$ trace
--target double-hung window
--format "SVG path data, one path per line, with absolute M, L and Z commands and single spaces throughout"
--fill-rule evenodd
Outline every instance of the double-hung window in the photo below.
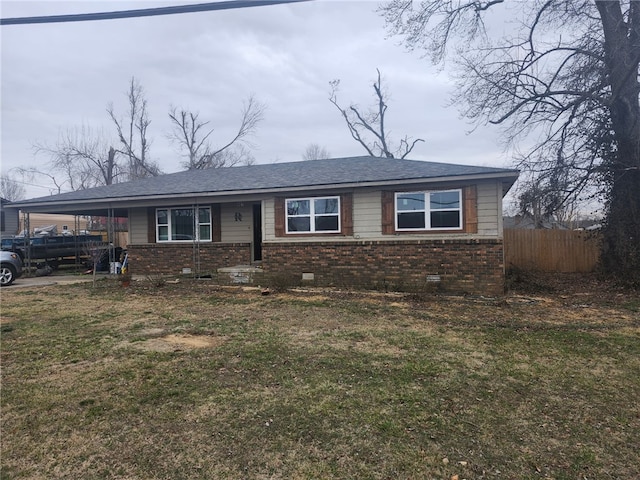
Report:
M 286 199 L 286 233 L 291 234 L 316 233 L 339 233 L 341 228 L 340 207 L 340 196 L 333 197 L 321 197 Z
M 396 231 L 447 230 L 463 230 L 462 207 L 462 190 L 456 189 L 452 190 L 417 192 L 403 192 L 395 194 Z
M 212 235 L 211 208 L 207 207 L 182 207 L 178 208 L 162 208 L 156 210 L 156 237 L 158 242 L 184 242 L 201 241 L 199 242 L 211 241 Z

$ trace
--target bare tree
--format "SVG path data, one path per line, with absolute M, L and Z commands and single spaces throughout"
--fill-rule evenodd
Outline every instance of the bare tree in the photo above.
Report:
M 210 139 L 215 129 L 209 127 L 210 122 L 201 120 L 200 113 L 172 107 L 169 114 L 173 129 L 169 135 L 170 140 L 176 142 L 187 158 L 183 165 L 188 170 L 224 167 L 239 164 L 248 164 L 254 161 L 248 149 L 251 145 L 248 140 L 255 132 L 264 115 L 265 107 L 251 95 L 243 104 L 240 125 L 236 134 L 231 140 L 219 147 L 212 147 Z
M 213 129 L 205 130 L 209 122 L 204 122 L 199 120 L 199 114 L 184 110 L 177 111 L 176 107 L 172 107 L 169 114 L 173 129 L 168 136 L 170 140 L 176 142 L 185 153 L 188 159 L 183 165 L 188 170 L 207 168 L 211 166 L 211 154 L 208 139 L 213 132 Z
M 147 129 L 150 123 L 142 88 L 132 77 L 127 96 L 129 107 L 127 122 L 117 118 L 111 103 L 107 109 L 110 117 L 115 124 L 119 140 L 115 143 L 101 130 L 97 131 L 86 125 L 60 132 L 55 146 L 37 142 L 34 147 L 35 154 L 45 154 L 49 156 L 49 161 L 46 165 L 37 167 L 24 167 L 19 170 L 24 175 L 31 178 L 39 176 L 47 177 L 55 186 L 58 194 L 64 189 L 75 191 L 103 185 L 110 185 L 120 181 L 157 175 L 161 172 L 156 164 L 148 160 L 149 142 L 147 138 Z M 119 142 L 120 150 L 114 147 Z
M 409 48 L 426 49 L 435 63 L 442 62 L 448 51 L 454 51 L 458 82 L 455 100 L 467 117 L 479 123 L 495 124 L 503 127 L 507 143 L 512 146 L 523 140 L 535 143 L 519 159 L 519 164 L 533 179 L 553 176 L 552 172 L 558 172 L 563 184 L 561 193 L 565 200 L 582 196 L 586 192 L 599 191 L 607 202 L 602 258 L 604 270 L 640 286 L 640 85 L 638 81 L 640 62 L 640 2 L 633 0 L 533 0 L 519 4 L 518 10 L 502 10 L 503 15 L 512 15 L 517 11 L 521 29 L 502 38 L 491 37 L 483 22 L 489 12 L 499 11 L 504 0 L 427 0 L 419 4 L 406 0 L 394 0 L 379 7 L 391 32 L 403 36 Z
M 251 151 L 242 144 L 237 144 L 232 147 L 215 154 L 212 159 L 212 168 L 230 167 L 238 165 L 242 165 L 247 166 L 255 164 L 255 159 Z
M 7 200 L 12 201 L 16 201 L 24 199 L 26 192 L 25 187 L 18 182 L 11 174 L 7 173 L 7 174 L 0 175 L 0 197 Z
M 108 246 L 105 242 L 89 241 L 83 247 L 83 253 L 88 259 L 88 265 L 92 272 L 92 285 L 94 289 L 96 286 L 96 277 L 99 264 L 108 253 Z
M 149 159 L 150 142 L 147 137 L 147 131 L 151 121 L 148 116 L 147 103 L 144 93 L 144 89 L 136 79 L 132 77 L 127 91 L 128 111 L 124 120 L 116 115 L 113 104 L 108 104 L 107 111 L 116 128 L 121 147 L 118 151 L 126 156 L 128 162 L 127 173 L 129 179 L 136 179 L 159 175 L 161 172 L 157 164 Z
M 353 139 L 361 145 L 370 156 L 393 158 L 406 158 L 418 142 L 425 141 L 419 138 L 414 140 L 407 136 L 400 140 L 400 145 L 393 150 L 385 123 L 385 116 L 388 108 L 386 95 L 383 91 L 380 69 L 377 69 L 377 79 L 373 84 L 375 96 L 375 106 L 364 114 L 357 105 L 352 104 L 346 109 L 339 105 L 337 97 L 340 82 L 339 78 L 330 82 L 331 90 L 329 100 L 340 112 L 346 124 Z
M 34 148 L 37 153 L 43 153 L 50 156 L 49 171 L 56 173 L 64 178 L 63 182 L 68 184 L 71 190 L 79 190 L 102 185 L 110 185 L 116 182 L 122 171 L 121 165 L 119 165 L 115 149 L 110 145 L 103 132 L 94 132 L 89 126 L 83 126 L 75 129 L 70 129 L 60 133 L 57 142 L 54 146 L 43 144 L 35 144 Z M 43 170 L 38 171 L 32 169 L 38 173 L 45 174 Z
M 315 143 L 311 143 L 306 148 L 302 158 L 306 161 L 311 160 L 325 159 L 330 158 L 331 155 L 327 149 Z

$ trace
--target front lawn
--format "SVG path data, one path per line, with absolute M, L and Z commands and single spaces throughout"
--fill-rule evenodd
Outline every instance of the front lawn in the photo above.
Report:
M 276 293 L 263 297 L 259 291 L 223 290 L 204 281 L 184 281 L 175 285 L 141 281 L 127 290 L 103 280 L 96 289 L 87 284 L 2 290 L 2 386 L 1 479 L 215 479 L 226 478 L 287 479 L 469 479 L 484 478 L 627 479 L 640 477 L 640 303 L 634 294 L 575 289 L 497 298 L 353 293 L 323 291 Z

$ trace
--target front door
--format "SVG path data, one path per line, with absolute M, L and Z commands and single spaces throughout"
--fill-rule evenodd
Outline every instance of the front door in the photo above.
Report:
M 253 248 L 253 261 L 262 261 L 262 216 L 261 203 L 253 204 Z

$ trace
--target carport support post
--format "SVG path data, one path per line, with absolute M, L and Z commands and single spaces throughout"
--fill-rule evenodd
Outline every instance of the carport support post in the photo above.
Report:
M 107 214 L 107 243 L 109 262 L 109 273 L 111 273 L 111 265 L 115 265 L 115 264 L 119 259 L 115 259 L 115 248 L 116 246 L 114 241 L 115 233 L 114 216 L 114 212 L 113 208 L 109 207 Z M 117 268 L 116 270 L 112 273 L 117 273 Z
M 23 213 L 23 221 L 25 234 L 24 239 L 25 250 L 24 248 L 25 255 L 24 262 L 27 267 L 28 274 L 30 274 L 31 268 L 31 259 L 30 236 L 30 213 L 27 211 Z
M 74 219 L 74 229 L 73 233 L 75 238 L 74 242 L 75 246 L 75 252 L 74 267 L 77 271 L 80 266 L 80 255 L 85 252 L 80 252 L 80 248 L 78 238 L 79 233 L 80 235 L 80 216 L 75 214 Z

